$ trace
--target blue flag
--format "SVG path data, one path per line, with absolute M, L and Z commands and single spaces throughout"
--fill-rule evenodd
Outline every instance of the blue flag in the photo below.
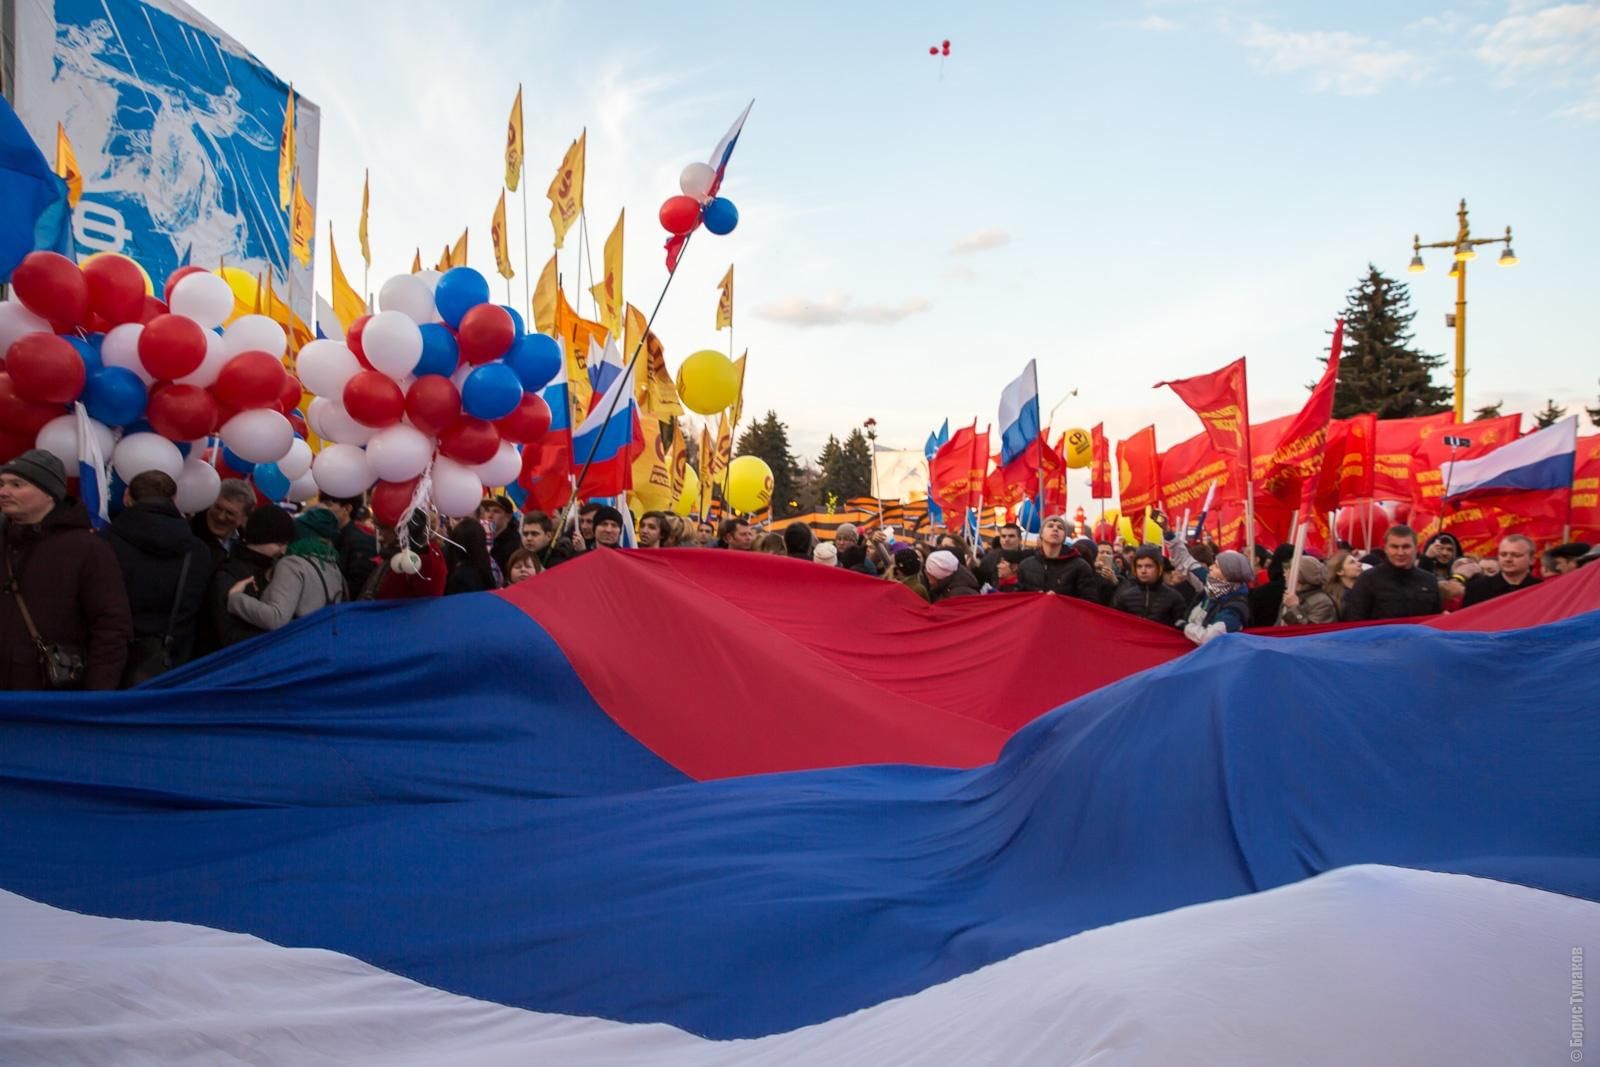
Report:
M 8 101 L 0 98 L 0 204 L 5 206 L 0 212 L 0 281 L 8 281 L 17 265 L 30 253 L 37 250 L 49 250 L 72 256 L 71 215 L 65 182 L 54 173 L 49 162 L 31 138 Z

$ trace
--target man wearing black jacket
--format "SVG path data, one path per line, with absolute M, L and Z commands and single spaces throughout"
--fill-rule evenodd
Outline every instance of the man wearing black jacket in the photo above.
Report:
M 1443 608 L 1438 580 L 1430 573 L 1417 567 L 1417 547 L 1415 532 L 1409 526 L 1395 525 L 1386 532 L 1384 546 L 1384 561 L 1362 574 L 1344 598 L 1344 621 L 1365 621 L 1414 617 L 1439 614 Z
M 1163 581 L 1163 555 L 1160 547 L 1153 545 L 1142 545 L 1135 551 L 1134 574 L 1131 579 L 1124 579 L 1113 594 L 1110 607 L 1167 626 L 1181 626 L 1185 620 L 1186 603 L 1182 595 Z
M 211 555 L 206 545 L 195 536 L 174 502 L 178 486 L 168 474 L 155 470 L 139 473 L 127 485 L 124 508 L 115 516 L 105 535 L 119 561 L 132 617 L 133 637 L 123 685 L 135 685 L 186 661 L 192 656 L 198 617 L 211 572 Z
M 1056 593 L 1103 604 L 1108 601 L 1112 588 L 1075 549 L 1066 545 L 1069 527 L 1065 516 L 1048 516 L 1042 523 L 1038 548 L 1035 554 L 1023 560 L 1018 570 L 1018 586 L 1021 591 Z

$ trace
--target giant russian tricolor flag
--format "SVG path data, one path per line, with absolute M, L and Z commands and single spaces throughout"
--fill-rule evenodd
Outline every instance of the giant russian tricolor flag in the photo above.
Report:
M 1490 634 L 1383 625 L 1279 640 L 1235 634 L 1194 651 L 1164 628 L 1063 597 L 994 596 L 928 606 L 896 584 L 780 557 L 668 550 L 595 553 L 498 594 L 339 606 L 120 694 L 0 694 L 0 1061 L 24 1063 L 723 1064 L 766 1063 L 1511 1063 L 1562 1060 L 1573 1037 L 1569 980 L 1600 933 L 1600 720 L 1586 680 L 1600 647 L 1600 571 L 1584 570 L 1458 614 L 1470 622 L 1557 620 Z

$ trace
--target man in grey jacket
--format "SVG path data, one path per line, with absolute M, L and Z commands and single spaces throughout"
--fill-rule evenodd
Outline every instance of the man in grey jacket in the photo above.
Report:
M 290 543 L 286 552 L 273 566 L 265 588 L 257 588 L 256 579 L 243 579 L 229 589 L 228 612 L 263 630 L 274 630 L 347 598 L 334 540 L 339 531 L 338 521 L 330 511 L 319 507 L 310 509 L 295 520 L 296 540 Z

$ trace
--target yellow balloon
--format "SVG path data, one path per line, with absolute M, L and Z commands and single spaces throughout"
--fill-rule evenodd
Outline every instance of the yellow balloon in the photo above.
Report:
M 736 401 L 739 387 L 738 372 L 729 358 L 716 350 L 702 350 L 687 357 L 680 367 L 676 379 L 677 390 L 682 403 L 691 410 L 702 415 L 712 415 L 724 410 Z
M 1119 508 L 1110 508 L 1105 510 L 1103 517 L 1104 521 L 1115 526 L 1121 518 L 1121 514 Z
M 1160 544 L 1162 540 L 1162 532 L 1160 527 L 1147 516 L 1144 525 L 1145 536 L 1142 543 Z M 1137 543 L 1132 528 L 1131 521 L 1125 516 L 1117 519 L 1117 528 L 1124 542 L 1128 544 Z
M 1064 458 L 1069 469 L 1080 469 L 1090 466 L 1092 459 L 1092 439 L 1089 432 L 1080 428 L 1066 430 L 1065 437 L 1066 452 Z
M 730 464 L 726 489 L 726 499 L 735 512 L 752 513 L 766 510 L 771 502 L 774 483 L 771 468 L 757 456 L 746 455 L 735 458 Z
M 89 266 L 87 265 L 102 256 L 115 256 L 119 258 L 126 258 L 136 266 L 143 280 L 146 295 L 154 295 L 153 281 L 144 267 L 130 258 L 114 252 L 102 251 L 90 255 L 78 260 L 79 269 Z
M 234 310 L 225 322 L 229 323 L 241 316 L 255 313 L 259 288 L 256 278 L 240 268 L 224 266 L 213 272 L 226 281 L 234 295 Z
M 697 504 L 700 496 L 700 480 L 693 466 L 685 468 L 683 483 L 678 498 L 673 504 L 671 509 L 674 514 L 683 517 L 689 516 Z

